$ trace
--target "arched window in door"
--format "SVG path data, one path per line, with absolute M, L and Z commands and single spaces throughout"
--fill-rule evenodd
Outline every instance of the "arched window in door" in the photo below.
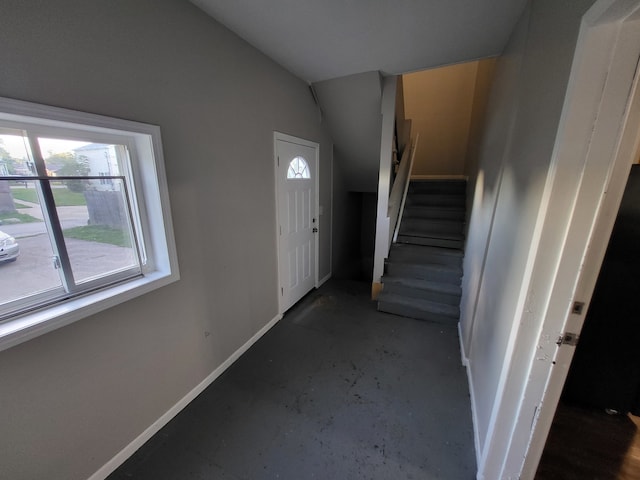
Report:
M 310 174 L 308 164 L 304 158 L 300 156 L 296 156 L 290 163 L 287 173 L 287 179 L 310 179 Z

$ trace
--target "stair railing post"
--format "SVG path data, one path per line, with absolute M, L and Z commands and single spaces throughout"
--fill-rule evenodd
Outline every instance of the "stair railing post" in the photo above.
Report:
M 382 288 L 381 280 L 384 269 L 384 262 L 388 254 L 390 245 L 389 241 L 390 223 L 388 215 L 388 210 L 392 169 L 393 136 L 394 132 L 397 76 L 383 78 L 383 86 L 381 108 L 382 119 L 380 153 L 380 161 L 377 202 L 376 231 L 374 255 L 374 263 L 372 285 L 372 298 L 376 299 Z

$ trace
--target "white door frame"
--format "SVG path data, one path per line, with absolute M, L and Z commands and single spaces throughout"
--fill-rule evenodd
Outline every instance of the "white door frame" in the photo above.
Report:
M 640 0 L 598 0 L 583 17 L 561 119 L 534 239 L 537 246 L 531 259 L 532 267 L 527 290 L 527 302 L 510 341 L 514 348 L 508 367 L 501 377 L 484 450 L 478 468 L 478 479 L 532 479 L 535 475 L 575 348 L 569 345 L 556 346 L 556 341 L 563 332 L 580 332 L 624 190 L 631 164 L 638 153 L 640 141 L 640 96 L 637 92 L 638 83 L 637 70 L 640 48 Z M 573 302 L 583 302 L 582 314 L 572 313 Z
M 320 223 L 319 218 L 319 164 L 320 160 L 319 151 L 320 147 L 318 143 L 307 140 L 280 132 L 274 131 L 274 139 L 273 143 L 274 153 L 274 169 L 276 212 L 276 250 L 278 270 L 278 281 L 276 285 L 276 292 L 278 300 L 278 312 L 281 316 L 284 312 L 281 292 L 283 275 L 281 269 L 280 246 L 280 237 L 279 188 L 278 174 L 279 170 L 277 143 L 280 140 L 315 149 L 315 168 L 313 173 L 315 186 L 314 213 L 318 227 Z M 314 235 L 315 249 L 315 271 L 314 286 L 317 288 L 319 284 L 318 272 L 319 268 L 319 234 Z

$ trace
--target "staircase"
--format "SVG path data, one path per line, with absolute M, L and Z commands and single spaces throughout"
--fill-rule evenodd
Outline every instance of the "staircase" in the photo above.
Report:
M 449 324 L 457 324 L 459 317 L 464 237 L 463 233 L 465 217 L 466 193 L 466 180 L 421 180 L 410 182 L 397 242 L 392 245 L 389 256 L 385 264 L 385 272 L 382 279 L 383 289 L 378 298 L 378 310 L 403 316 Z

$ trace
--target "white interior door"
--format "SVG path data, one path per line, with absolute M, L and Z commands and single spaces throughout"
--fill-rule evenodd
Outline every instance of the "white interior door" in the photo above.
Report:
M 317 214 L 317 158 L 318 148 L 317 144 L 279 134 L 276 134 L 277 186 L 278 208 L 279 262 L 280 292 L 281 297 L 280 309 L 283 313 L 298 301 L 316 285 L 316 266 L 318 219 Z
M 564 335 L 579 336 L 605 253 L 632 162 L 637 159 L 640 147 L 640 70 L 637 65 L 640 54 L 640 0 L 597 0 L 583 18 L 557 138 L 553 153 L 555 168 L 550 178 L 547 200 L 548 211 L 540 230 L 539 252 L 532 265 L 525 312 L 519 327 L 521 333 L 513 340 L 514 352 L 503 385 L 503 393 L 498 405 L 493 437 L 485 448 L 484 467 L 477 477 L 534 479 L 576 346 L 561 340 Z M 526 340 L 527 325 L 538 325 L 532 330 L 533 343 Z

